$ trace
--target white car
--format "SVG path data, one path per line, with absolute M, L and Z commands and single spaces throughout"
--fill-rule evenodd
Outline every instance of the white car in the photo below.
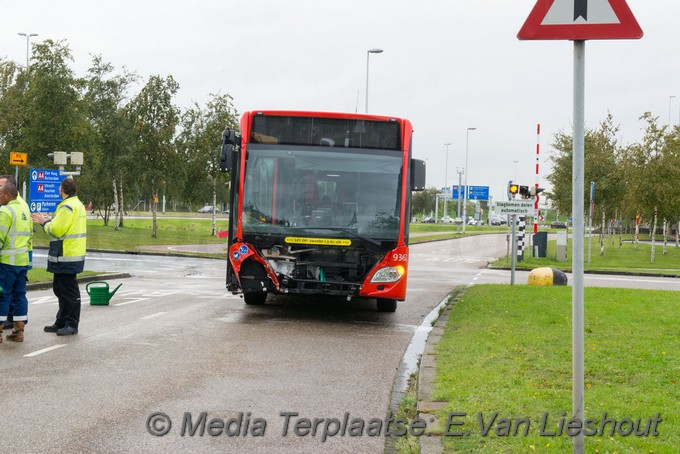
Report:
M 467 224 L 470 225 L 477 225 L 478 223 L 477 219 L 471 218 L 469 219 Z
M 444 216 L 446 217 L 442 217 L 441 220 L 442 223 L 454 223 L 454 219 L 448 216 Z
M 212 213 L 216 211 L 215 207 L 211 206 L 208 205 L 203 207 L 198 210 L 198 213 Z

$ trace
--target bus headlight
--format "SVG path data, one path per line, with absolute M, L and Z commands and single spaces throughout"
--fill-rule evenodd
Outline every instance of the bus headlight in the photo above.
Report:
M 405 273 L 405 268 L 400 265 L 392 267 L 386 267 L 379 270 L 375 273 L 371 279 L 371 282 L 378 283 L 386 283 L 397 282 Z

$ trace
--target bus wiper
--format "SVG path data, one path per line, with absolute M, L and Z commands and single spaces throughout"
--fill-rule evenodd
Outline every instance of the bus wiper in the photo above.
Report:
M 336 227 L 308 226 L 306 227 L 300 227 L 301 229 L 322 230 L 328 230 L 340 232 L 353 236 L 371 244 L 378 246 L 382 246 L 382 242 L 369 237 L 365 236 L 351 230 L 351 229 L 340 227 Z

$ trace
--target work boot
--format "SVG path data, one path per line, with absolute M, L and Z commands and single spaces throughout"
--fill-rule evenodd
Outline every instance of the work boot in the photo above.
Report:
M 12 332 L 6 336 L 7 340 L 15 342 L 24 342 L 24 328 L 25 324 L 24 321 L 15 321 L 14 324 L 14 328 Z

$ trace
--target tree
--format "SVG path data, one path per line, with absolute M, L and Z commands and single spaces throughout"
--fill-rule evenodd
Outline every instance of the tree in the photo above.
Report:
M 423 213 L 428 214 L 435 211 L 435 203 L 436 195 L 440 191 L 436 188 L 432 187 L 418 192 L 414 192 L 412 198 L 412 213 L 416 216 Z
M 142 187 L 146 187 L 150 191 L 148 195 L 152 201 L 152 238 L 157 237 L 157 208 L 159 192 L 165 190 L 167 181 L 175 180 L 179 174 L 178 167 L 178 159 L 174 142 L 175 131 L 179 121 L 180 110 L 173 104 L 173 99 L 179 89 L 179 85 L 170 75 L 165 78 L 156 75 L 150 77 L 147 83 L 136 97 L 127 105 L 126 114 L 132 137 L 131 149 L 133 158 L 128 158 L 127 167 L 133 169 L 135 176 Z
M 589 192 L 590 182 L 595 182 L 595 213 L 603 212 L 610 218 L 614 217 L 617 212 L 621 207 L 621 201 L 625 191 L 624 176 L 621 165 L 621 148 L 616 137 L 619 130 L 618 126 L 614 126 L 612 114 L 608 114 L 597 130 L 586 129 L 585 133 L 584 162 L 584 206 L 589 207 Z M 551 159 L 553 163 L 553 172 L 546 178 L 551 184 L 553 190 L 546 195 L 553 201 L 555 207 L 561 212 L 571 213 L 572 207 L 572 170 L 573 154 L 572 137 L 562 133 L 556 133 L 552 146 L 554 150 Z
M 128 88 L 138 77 L 124 70 L 122 74 L 113 74 L 114 69 L 111 64 L 103 62 L 101 56 L 94 56 L 88 74 L 84 99 L 87 109 L 88 117 L 93 127 L 95 135 L 95 147 L 98 159 L 95 166 L 94 155 L 89 157 L 88 176 L 92 182 L 90 193 L 95 207 L 103 213 L 104 225 L 108 224 L 109 207 L 113 204 L 116 208 L 116 230 L 122 225 L 124 209 L 123 190 L 123 180 L 124 170 L 121 156 L 129 153 L 131 140 L 129 124 L 125 116 L 124 105 Z M 113 192 L 110 192 L 111 187 L 101 183 L 112 181 Z
M 201 203 L 209 194 L 213 206 L 218 206 L 217 200 L 218 184 L 219 179 L 227 183 L 226 175 L 219 171 L 219 150 L 221 142 L 222 131 L 227 127 L 233 130 L 238 129 L 238 115 L 232 103 L 233 98 L 229 95 L 218 95 L 212 94 L 204 109 L 196 103 L 182 115 L 182 130 L 177 141 L 178 151 L 181 159 L 185 161 L 184 193 L 190 201 Z M 216 227 L 215 212 L 213 212 L 212 221 L 212 235 L 216 235 Z
M 33 46 L 33 57 L 29 72 L 24 74 L 28 79 L 25 94 L 22 101 L 25 107 L 25 114 L 20 131 L 20 147 L 31 154 L 31 161 L 36 167 L 52 164 L 46 154 L 55 151 L 81 151 L 85 153 L 92 148 L 92 131 L 86 118 L 81 96 L 83 81 L 75 76 L 73 71 L 67 64 L 73 60 L 69 47 L 62 41 L 53 41 L 48 39 Z

